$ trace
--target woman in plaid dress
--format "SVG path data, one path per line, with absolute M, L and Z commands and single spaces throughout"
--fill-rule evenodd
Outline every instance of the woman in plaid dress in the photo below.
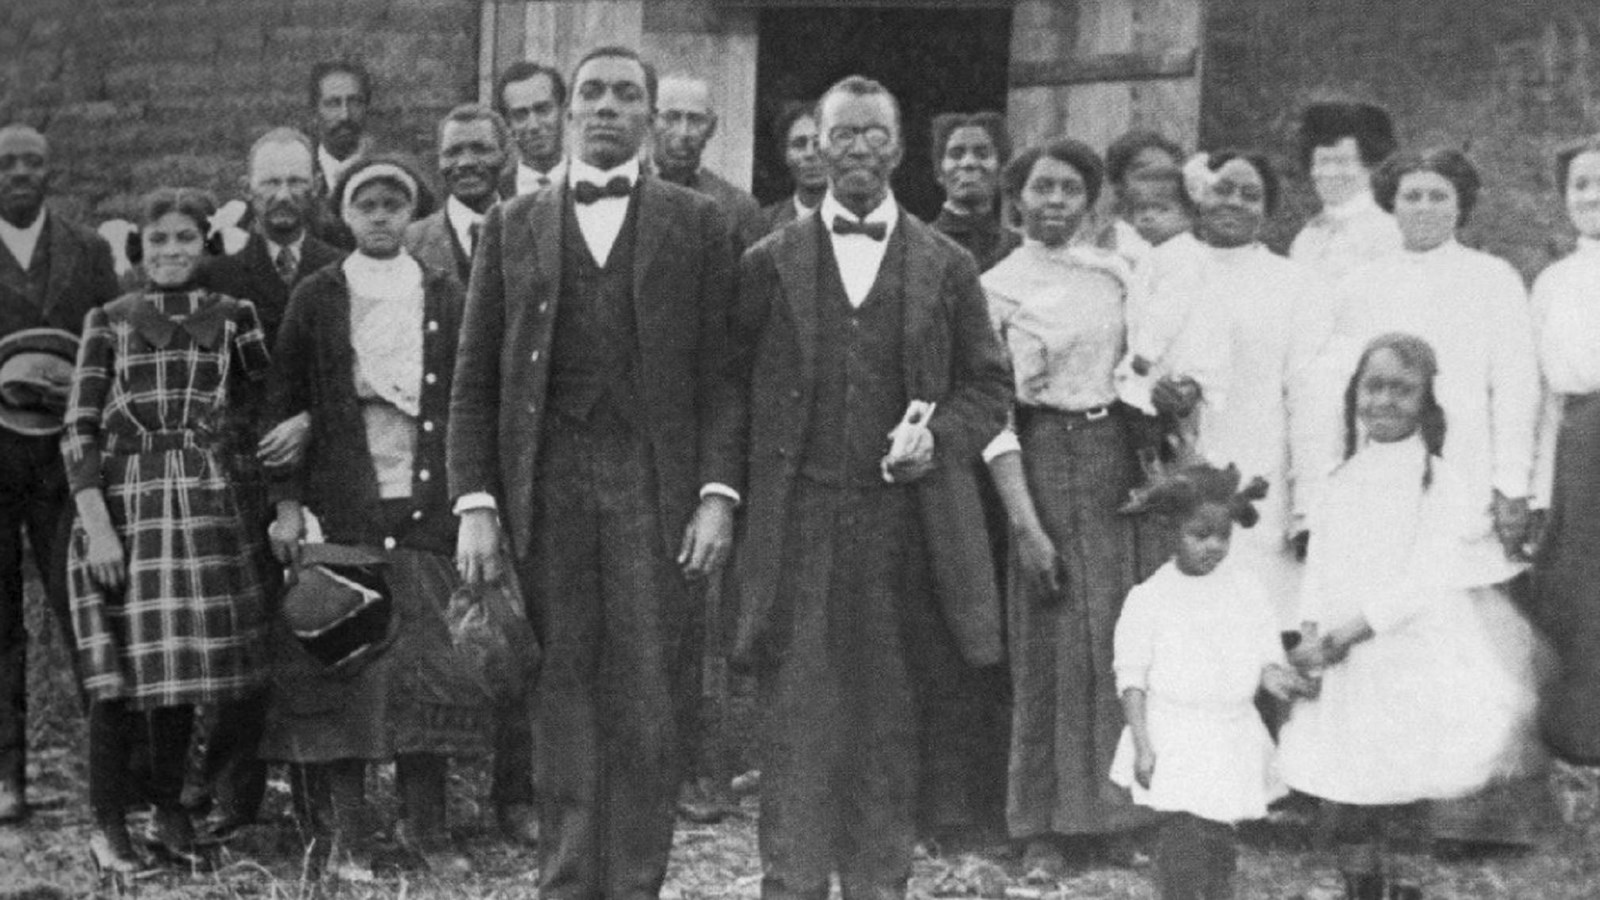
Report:
M 160 189 L 146 197 L 137 251 L 151 285 L 91 312 L 86 320 L 61 441 L 78 513 L 69 547 L 69 586 L 78 650 L 90 699 L 90 802 L 96 825 L 90 848 L 102 870 L 125 874 L 140 867 L 124 822 L 130 735 L 143 731 L 150 746 L 149 792 L 154 803 L 156 847 L 193 862 L 194 829 L 178 801 L 195 705 L 239 699 L 263 686 L 265 673 L 261 656 L 262 602 L 248 547 L 251 540 L 241 520 L 225 465 L 223 417 L 236 379 L 264 377 L 269 359 L 253 305 L 193 286 L 214 206 L 208 195 L 187 189 Z

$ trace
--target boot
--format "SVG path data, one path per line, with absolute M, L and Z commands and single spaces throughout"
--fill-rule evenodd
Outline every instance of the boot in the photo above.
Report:
M 446 783 L 447 761 L 445 757 L 429 754 L 406 754 L 396 760 L 397 785 L 401 796 L 401 820 L 396 827 L 396 837 L 403 848 L 436 875 L 466 875 L 472 871 L 472 861 L 453 846 L 446 824 Z

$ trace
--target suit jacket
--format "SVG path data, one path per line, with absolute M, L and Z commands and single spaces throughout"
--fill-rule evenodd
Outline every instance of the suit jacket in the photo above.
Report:
M 701 168 L 696 174 L 691 187 L 695 190 L 713 199 L 722 211 L 734 236 L 737 251 L 741 252 L 756 242 L 767 233 L 759 204 L 753 195 L 737 187 L 708 169 Z
M 632 287 L 643 405 L 648 415 L 647 435 L 655 465 L 659 520 L 665 547 L 677 548 L 703 485 L 714 481 L 742 490 L 745 464 L 741 448 L 746 419 L 744 390 L 732 362 L 728 338 L 735 256 L 722 214 L 710 198 L 658 179 L 643 177 L 629 202 L 638 203 Z M 541 437 L 553 333 L 560 297 L 565 184 L 495 205 L 485 219 L 468 291 L 453 387 L 448 455 L 451 496 L 483 491 L 496 495 L 519 562 L 525 562 L 531 547 L 536 461 Z
M 762 209 L 762 216 L 765 233 L 769 234 L 778 230 L 797 219 L 798 215 L 793 195 L 788 195 Z
M 286 284 L 279 275 L 265 238 L 253 230 L 246 243 L 237 253 L 227 256 L 209 258 L 202 266 L 200 281 L 211 289 L 237 298 L 250 300 L 255 306 L 270 347 L 286 314 L 292 288 L 319 270 L 343 259 L 346 254 L 308 234 L 303 238 L 296 272 L 291 283 Z
M 117 297 L 120 292 L 110 247 L 106 240 L 93 231 L 69 221 L 52 209 L 48 213 L 38 248 L 48 253 L 49 264 L 42 306 L 36 306 L 26 295 L 0 279 L 0 337 L 25 328 L 50 327 L 80 334 L 88 312 Z M 0 253 L 10 253 L 6 248 L 0 246 Z
M 408 225 L 404 238 L 406 249 L 424 265 L 454 275 L 463 287 L 468 283 L 471 272 L 471 257 L 466 248 L 462 247 L 447 217 L 445 208 L 441 206 L 435 213 Z
M 938 598 L 964 657 L 974 665 L 995 664 L 1001 657 L 999 602 L 973 462 L 1003 426 L 1014 395 L 1007 360 L 991 326 L 972 256 L 903 210 L 891 241 L 906 241 L 908 282 L 905 286 L 903 359 L 905 395 L 938 404 L 929 426 L 935 438 L 936 470 L 915 484 Z M 787 509 L 813 413 L 819 316 L 817 292 L 821 231 L 813 227 L 787 227 L 767 237 L 742 257 L 735 340 L 750 371 L 748 491 L 744 527 L 737 545 L 736 576 L 741 596 L 732 658 L 746 668 L 778 652 L 771 630 L 784 549 Z

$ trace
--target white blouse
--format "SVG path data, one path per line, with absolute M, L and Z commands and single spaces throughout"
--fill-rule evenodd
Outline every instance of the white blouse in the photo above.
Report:
M 1329 283 L 1336 282 L 1363 265 L 1403 250 L 1403 238 L 1394 217 L 1380 208 L 1370 192 L 1365 192 L 1338 206 L 1325 208 L 1307 222 L 1291 244 L 1288 257 L 1316 270 Z
M 1358 270 L 1340 285 L 1335 302 L 1335 333 L 1320 373 L 1333 380 L 1324 396 L 1341 396 L 1367 342 L 1390 331 L 1409 333 L 1428 341 L 1438 357 L 1436 394 L 1448 420 L 1443 456 L 1465 478 L 1487 517 L 1493 488 L 1510 498 L 1528 497 L 1532 490 L 1537 427 L 1541 405 L 1541 383 L 1528 296 L 1521 278 L 1509 264 L 1499 258 L 1450 241 L 1429 251 L 1400 253 Z M 1342 407 L 1338 404 L 1322 413 L 1333 431 L 1342 433 Z
M 1600 240 L 1580 237 L 1576 252 L 1546 268 L 1535 281 L 1532 292 L 1532 305 L 1536 325 L 1539 357 L 1547 389 L 1546 403 L 1540 419 L 1534 488 L 1535 506 L 1548 506 L 1554 475 L 1554 453 L 1561 420 L 1562 398 L 1566 395 L 1582 395 L 1600 391 Z
M 423 361 L 423 272 L 415 259 L 403 251 L 390 259 L 377 259 L 358 252 L 349 256 L 341 266 L 350 287 L 350 330 L 355 359 L 353 376 L 381 498 L 388 499 L 410 497 L 415 445 L 415 419 L 420 413 Z

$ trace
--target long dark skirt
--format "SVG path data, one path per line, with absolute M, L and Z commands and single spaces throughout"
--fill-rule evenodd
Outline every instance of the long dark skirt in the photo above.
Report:
M 1534 588 L 1544 625 L 1560 661 L 1559 679 L 1543 700 L 1542 726 L 1546 741 L 1557 755 L 1586 764 L 1600 763 L 1600 551 L 1600 453 L 1600 394 L 1568 397 L 1565 402 L 1557 446 L 1552 507 L 1545 542 L 1535 569 Z
M 444 613 L 458 580 L 452 561 L 446 556 L 401 547 L 390 550 L 386 577 L 400 622 L 394 645 L 352 677 L 335 676 L 307 654 L 280 619 L 274 622 L 271 640 L 272 698 L 259 755 L 263 759 L 309 763 L 348 759 L 385 760 L 397 754 L 426 753 L 450 756 L 477 756 L 488 752 L 492 713 L 487 697 L 457 660 Z
M 1133 805 L 1129 793 L 1109 781 L 1110 764 L 1124 724 L 1112 670 L 1113 632 L 1126 592 L 1160 559 L 1143 559 L 1135 521 L 1117 512 L 1137 478 L 1138 467 L 1120 419 L 1116 414 L 1090 422 L 1080 415 L 1033 410 L 1019 416 L 1018 429 L 1029 490 L 1045 528 L 1065 565 L 1067 580 L 1064 598 L 1044 597 L 1018 574 L 1014 552 L 1008 588 L 1009 637 L 1014 695 L 1007 814 L 1012 837 L 1106 834 L 1154 823 L 1152 811 Z

